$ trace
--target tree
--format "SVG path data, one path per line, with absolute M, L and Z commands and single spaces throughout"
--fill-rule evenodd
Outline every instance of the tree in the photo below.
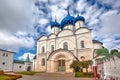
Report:
M 81 66 L 82 68 L 81 63 L 82 62 L 74 60 L 70 66 L 70 68 L 73 68 L 74 72 L 78 72 L 82 70 Z
M 76 61 L 74 60 L 70 66 L 70 68 L 73 68 L 74 72 L 82 71 L 83 69 L 84 67 L 88 73 L 88 70 L 87 70 L 89 66 L 89 64 L 90 66 L 92 61 L 91 60 L 85 61 Z
M 111 51 L 112 56 L 114 53 L 118 53 L 118 50 L 117 49 L 114 49 L 112 50 Z

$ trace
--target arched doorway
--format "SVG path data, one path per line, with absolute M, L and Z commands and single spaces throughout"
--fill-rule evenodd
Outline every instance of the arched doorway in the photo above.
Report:
M 72 68 L 71 70 L 69 65 L 72 63 L 72 62 L 74 58 L 73 53 L 67 50 L 63 49 L 58 49 L 60 50 L 57 50 L 52 53 L 48 56 L 47 63 L 47 72 L 72 72 Z
M 28 66 L 27 69 L 27 71 L 31 71 L 31 66 Z
M 61 59 L 59 60 L 58 61 L 58 72 L 65 72 L 66 70 L 65 60 Z

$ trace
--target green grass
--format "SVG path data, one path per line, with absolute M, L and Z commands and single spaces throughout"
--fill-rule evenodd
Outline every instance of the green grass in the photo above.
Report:
M 14 73 L 25 75 L 33 75 L 37 72 L 32 72 L 24 71 L 22 72 L 16 72 Z
M 7 74 L 4 74 L 0 75 L 0 80 L 15 80 L 22 77 L 21 75 L 13 75 Z
M 92 78 L 93 77 L 93 73 L 89 73 L 79 72 L 75 72 L 75 77 L 79 77 L 88 78 Z
M 3 75 L 0 75 L 0 80 L 4 80 L 12 78 L 11 77 Z

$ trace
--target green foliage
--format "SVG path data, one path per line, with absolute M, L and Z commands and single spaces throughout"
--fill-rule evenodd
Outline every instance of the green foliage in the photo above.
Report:
M 97 49 L 97 54 L 100 55 L 107 55 L 109 53 L 108 49 L 104 48 L 100 49 Z
M 29 75 L 34 75 L 36 72 L 24 71 L 22 72 L 15 72 L 18 74 Z
M 113 51 L 112 49 L 110 53 L 113 55 L 114 53 L 118 53 L 118 50 L 117 49 L 113 49 Z
M 89 73 L 79 72 L 75 72 L 75 77 L 80 77 L 87 78 L 91 78 L 95 75 L 93 73 Z
M 73 68 L 74 72 L 82 71 L 81 70 L 81 63 L 79 61 L 75 61 L 75 59 L 70 66 L 70 68 Z
M 82 68 L 88 68 L 89 64 L 88 61 L 82 61 L 81 64 Z
M 88 69 L 86 68 L 90 67 L 88 66 L 92 64 L 92 61 L 90 60 L 86 61 L 73 61 L 71 65 L 70 64 L 70 68 L 73 68 L 74 72 L 77 72 L 82 71 L 83 67 L 84 68 Z
M 18 60 L 14 60 L 14 63 L 24 64 L 24 61 Z

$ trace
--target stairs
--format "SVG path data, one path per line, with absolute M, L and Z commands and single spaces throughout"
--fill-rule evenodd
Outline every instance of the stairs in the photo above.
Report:
M 70 73 L 62 72 L 56 72 L 52 73 L 36 73 L 35 76 L 41 76 L 46 77 L 44 76 L 49 77 L 73 77 L 74 75 L 74 73 Z

